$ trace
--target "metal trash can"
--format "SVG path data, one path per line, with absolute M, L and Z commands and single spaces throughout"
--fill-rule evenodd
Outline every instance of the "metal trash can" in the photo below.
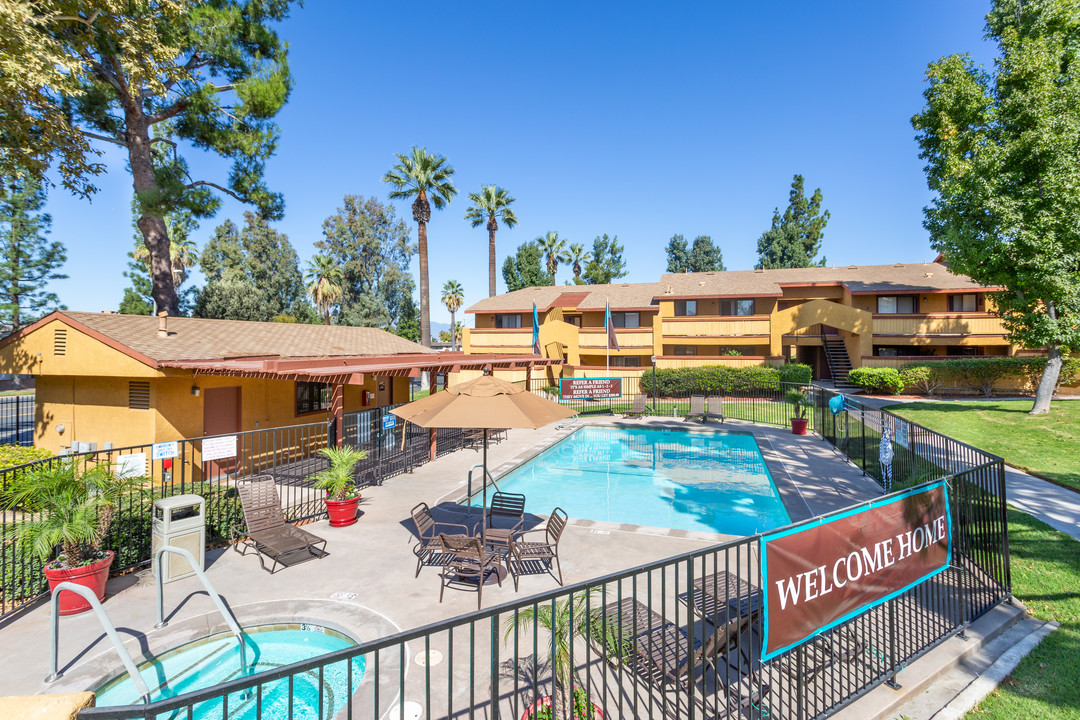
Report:
M 161 559 L 161 567 L 157 568 L 156 553 L 161 546 L 171 546 L 185 549 L 195 557 L 201 570 L 205 567 L 205 499 L 198 495 L 188 494 L 169 497 L 154 502 L 152 525 L 152 546 L 154 558 L 154 573 L 162 572 L 162 582 L 167 583 L 194 575 L 194 571 L 184 557 L 174 553 L 164 553 Z

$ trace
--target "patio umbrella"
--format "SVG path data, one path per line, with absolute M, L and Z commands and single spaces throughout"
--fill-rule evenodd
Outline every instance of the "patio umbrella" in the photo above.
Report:
M 394 415 L 424 428 L 474 428 L 483 430 L 483 507 L 486 508 L 488 430 L 510 428 L 538 428 L 577 414 L 577 412 L 526 390 L 521 386 L 489 376 L 483 376 L 391 410 Z

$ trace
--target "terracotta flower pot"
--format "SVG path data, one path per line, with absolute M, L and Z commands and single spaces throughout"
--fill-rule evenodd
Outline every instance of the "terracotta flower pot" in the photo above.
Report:
M 808 418 L 790 418 L 793 434 L 800 435 L 805 435 L 807 431 Z
M 344 527 L 353 524 L 357 521 L 357 509 L 360 496 L 349 499 L 340 501 L 335 501 L 328 499 L 325 501 L 330 521 L 331 527 Z
M 104 600 L 106 584 L 114 555 L 113 551 L 108 551 L 105 558 L 97 562 L 81 567 L 66 569 L 55 569 L 45 568 L 44 573 L 49 583 L 50 592 L 61 582 L 70 582 L 90 588 L 95 594 L 99 600 Z M 62 592 L 59 597 L 58 611 L 60 615 L 71 615 L 81 613 L 91 608 L 90 603 L 81 596 L 73 592 Z
M 536 711 L 552 706 L 552 696 L 544 696 L 537 700 L 530 706 L 527 707 L 523 713 L 520 720 L 530 720 Z M 593 712 L 593 720 L 604 720 L 604 714 L 601 708 L 594 703 L 592 704 Z M 572 719 L 577 720 L 577 718 Z

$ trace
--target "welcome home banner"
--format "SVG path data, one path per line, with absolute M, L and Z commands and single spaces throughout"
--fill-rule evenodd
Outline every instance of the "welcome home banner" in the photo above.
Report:
M 763 662 L 905 591 L 946 569 L 951 555 L 952 528 L 945 482 L 940 481 L 847 512 L 823 518 L 820 522 L 764 535 L 761 540 L 762 575 L 767 589 L 764 594 L 765 632 L 762 644 Z

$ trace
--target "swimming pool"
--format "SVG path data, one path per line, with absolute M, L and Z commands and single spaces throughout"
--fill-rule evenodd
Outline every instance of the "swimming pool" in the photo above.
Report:
M 501 490 L 526 494 L 529 512 L 546 513 L 558 505 L 571 517 L 628 524 L 749 536 L 791 523 L 753 436 L 747 434 L 628 428 L 584 427 L 497 480 Z
M 240 657 L 238 644 L 231 634 L 225 633 L 184 645 L 145 662 L 138 668 L 151 692 L 151 700 L 158 700 L 210 687 L 240 677 Z M 247 645 L 247 658 L 252 674 L 272 669 L 354 645 L 354 640 L 326 627 L 305 625 L 270 625 L 244 629 Z M 323 668 L 322 699 L 322 718 L 331 718 L 345 706 L 349 689 L 347 662 L 342 661 Z M 293 676 L 292 718 L 296 720 L 318 720 L 320 687 L 318 670 Z M 266 720 L 283 720 L 289 717 L 289 680 L 284 678 L 264 684 L 261 695 L 261 719 Z M 97 690 L 97 707 L 141 704 L 139 692 L 126 673 Z M 254 720 L 257 716 L 256 696 L 245 698 L 238 693 L 228 696 L 228 720 Z M 223 715 L 221 702 L 208 702 L 195 706 L 193 720 L 221 720 Z M 365 672 L 365 660 L 361 657 L 353 660 L 352 690 L 354 694 Z M 188 718 L 186 710 L 158 715 L 159 720 L 167 718 Z

